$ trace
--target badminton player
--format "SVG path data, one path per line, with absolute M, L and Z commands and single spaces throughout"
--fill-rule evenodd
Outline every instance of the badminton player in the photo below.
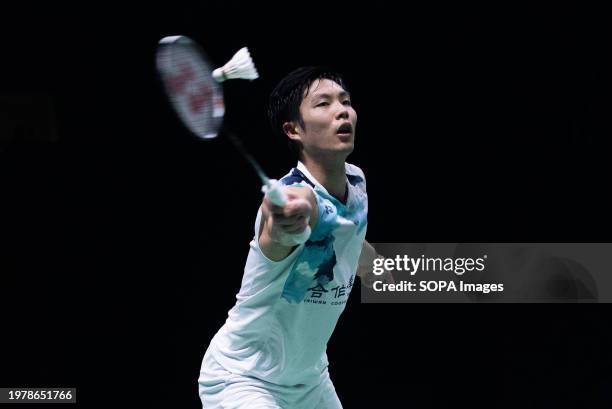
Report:
M 326 347 L 355 283 L 356 272 L 365 273 L 371 271 L 373 259 L 377 257 L 375 250 L 365 241 L 368 205 L 365 176 L 361 169 L 345 161 L 354 148 L 357 117 L 350 95 L 340 74 L 318 67 L 298 68 L 281 80 L 270 96 L 268 115 L 274 130 L 287 139 L 298 158 L 297 165 L 281 181 L 289 199 L 285 207 L 277 207 L 265 197 L 257 215 L 241 287 L 235 305 L 229 312 L 226 322 L 213 338 L 204 356 L 199 379 L 199 392 L 204 408 L 335 409 L 342 408 L 329 374 Z M 298 245 L 290 244 L 291 238 L 305 230 L 308 225 L 311 229 L 310 240 Z

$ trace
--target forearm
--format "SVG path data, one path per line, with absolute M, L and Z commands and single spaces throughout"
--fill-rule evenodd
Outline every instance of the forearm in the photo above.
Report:
M 263 253 L 266 257 L 273 261 L 280 261 L 287 257 L 292 251 L 295 247 L 286 246 L 271 238 L 267 227 L 263 221 L 261 232 L 259 239 L 259 246 Z

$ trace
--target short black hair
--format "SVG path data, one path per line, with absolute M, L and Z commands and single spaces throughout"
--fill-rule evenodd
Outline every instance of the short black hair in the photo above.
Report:
M 281 137 L 286 138 L 283 128 L 283 124 L 287 122 L 296 121 L 303 129 L 304 125 L 299 109 L 305 94 L 313 83 L 317 80 L 327 79 L 335 82 L 348 92 L 345 82 L 340 74 L 326 67 L 318 66 L 310 66 L 306 67 L 301 67 L 291 72 L 280 81 L 271 93 L 268 104 L 267 109 L 268 118 L 273 131 Z M 298 142 L 288 139 L 290 150 L 298 156 L 301 149 Z

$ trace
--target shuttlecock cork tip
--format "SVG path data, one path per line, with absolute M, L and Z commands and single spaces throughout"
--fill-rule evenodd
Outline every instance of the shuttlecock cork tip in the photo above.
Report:
M 228 79 L 225 75 L 223 69 L 224 68 L 216 68 L 212 73 L 213 78 L 218 82 L 220 83 Z

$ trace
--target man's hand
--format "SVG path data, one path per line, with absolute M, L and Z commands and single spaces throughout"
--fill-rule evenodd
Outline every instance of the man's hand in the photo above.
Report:
M 262 223 L 259 240 L 260 247 L 265 256 L 275 261 L 281 260 L 289 255 L 294 246 L 289 246 L 285 244 L 284 237 L 301 233 L 310 225 L 312 230 L 318 215 L 318 210 L 316 204 L 316 199 L 311 189 L 307 187 L 286 187 L 282 188 L 288 199 L 286 204 L 282 207 L 275 205 L 265 196 L 262 205 Z
M 374 260 L 378 258 L 384 258 L 383 256 L 379 255 L 373 247 L 365 240 L 364 240 L 361 254 L 360 255 L 357 273 L 361 280 L 363 285 L 364 285 L 368 288 L 372 288 L 374 281 L 380 281 L 391 284 L 395 283 L 395 280 L 390 272 L 386 272 L 381 275 L 375 275 L 373 272 Z

